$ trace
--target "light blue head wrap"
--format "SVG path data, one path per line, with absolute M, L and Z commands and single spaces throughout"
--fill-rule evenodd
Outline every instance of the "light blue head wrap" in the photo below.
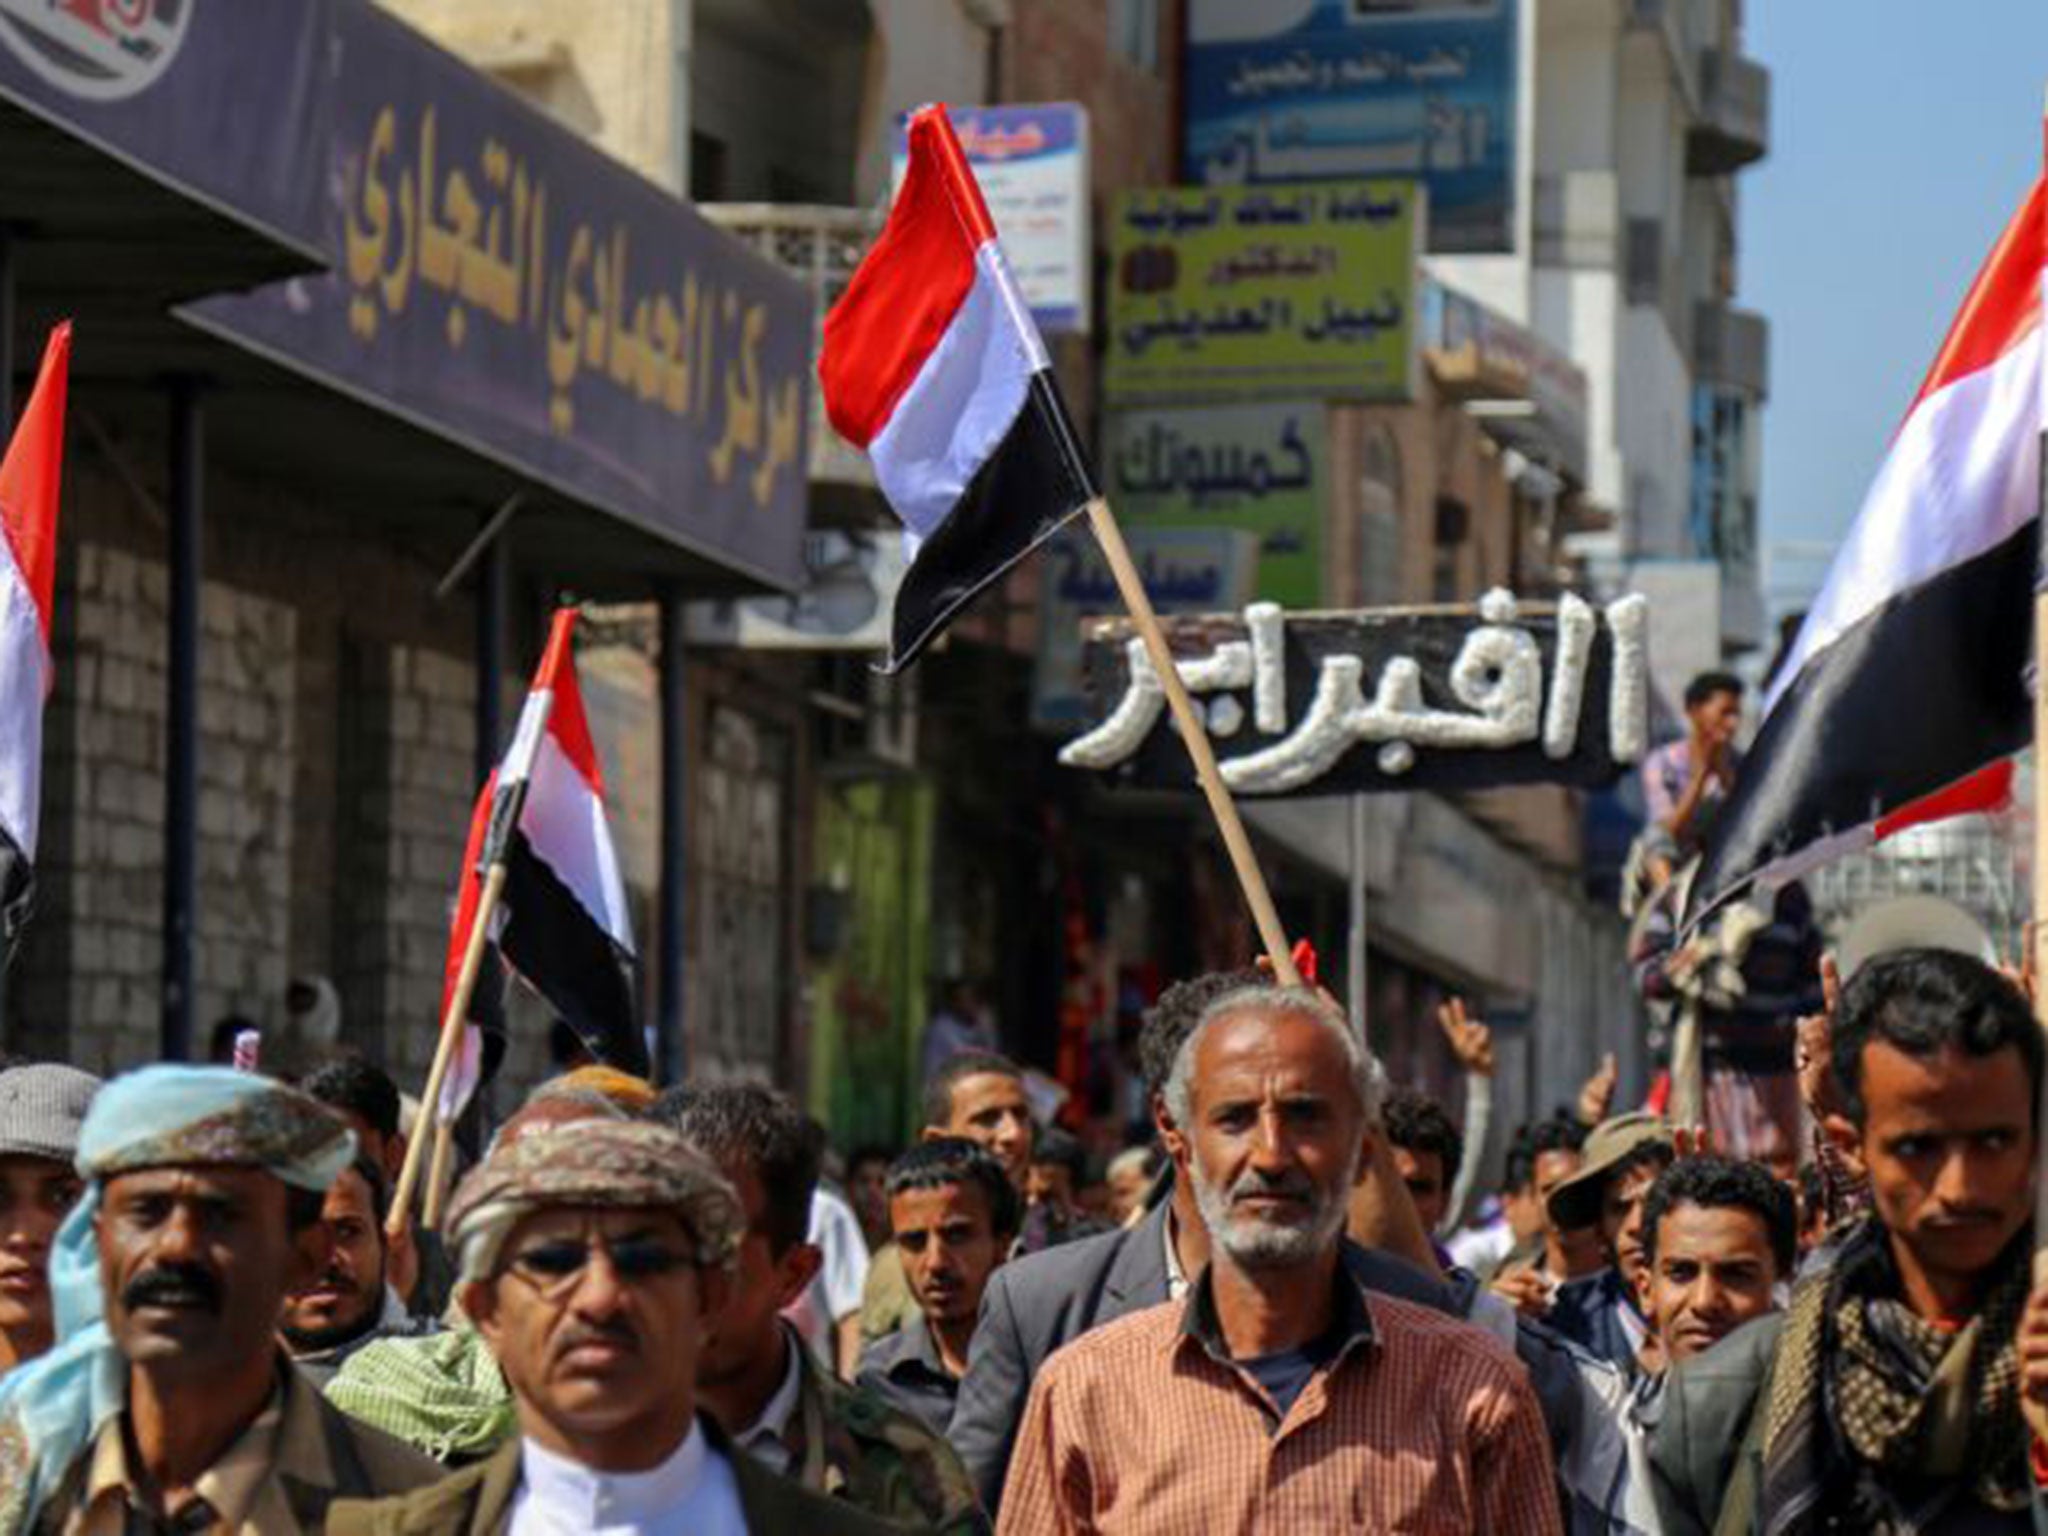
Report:
M 0 1536 L 28 1531 L 48 1493 L 125 1400 L 126 1365 L 105 1324 L 94 1228 L 102 1180 L 124 1172 L 167 1166 L 261 1167 L 291 1186 L 323 1192 L 354 1155 L 354 1137 L 341 1120 L 311 1098 L 271 1079 L 225 1068 L 154 1065 L 114 1079 L 100 1090 L 80 1130 L 77 1166 L 89 1189 L 59 1229 L 48 1264 L 57 1342 L 53 1350 L 0 1378 Z

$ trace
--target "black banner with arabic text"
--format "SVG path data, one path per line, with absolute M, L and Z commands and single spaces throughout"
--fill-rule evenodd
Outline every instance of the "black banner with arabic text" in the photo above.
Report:
M 1237 615 L 1181 615 L 1162 620 L 1178 665 L 1206 724 L 1227 784 L 1246 797 L 1486 788 L 1547 782 L 1594 788 L 1610 784 L 1643 750 L 1645 686 L 1641 598 L 1627 598 L 1601 612 L 1571 598 L 1561 607 L 1422 608 L 1291 614 L 1258 604 Z M 1194 788 L 1192 765 L 1127 619 L 1090 620 L 1083 653 L 1090 728 L 1065 744 L 1063 763 L 1108 772 L 1116 782 L 1152 788 Z M 1253 619 L 1266 611 L 1263 637 Z

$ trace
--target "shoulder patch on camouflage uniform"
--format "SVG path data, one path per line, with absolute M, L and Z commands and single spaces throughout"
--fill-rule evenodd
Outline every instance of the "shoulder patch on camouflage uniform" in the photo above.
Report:
M 967 1536 L 990 1529 L 971 1479 L 951 1446 L 915 1419 L 871 1394 L 819 1371 L 820 1406 L 828 1427 L 827 1456 L 846 1477 L 843 1494 L 859 1507 L 890 1518 L 934 1526 L 941 1536 Z

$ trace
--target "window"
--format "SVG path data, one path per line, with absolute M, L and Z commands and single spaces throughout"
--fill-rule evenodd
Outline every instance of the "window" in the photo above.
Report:
M 1630 218 L 1626 224 L 1625 287 L 1628 302 L 1636 304 L 1654 304 L 1660 301 L 1662 289 L 1663 233 L 1661 221 L 1650 218 Z
M 690 135 L 689 180 L 688 195 L 693 202 L 717 202 L 725 199 L 727 186 L 727 144 L 715 136 L 693 130 Z
M 1159 0 L 1109 0 L 1109 42 L 1114 55 L 1137 70 L 1156 73 L 1159 67 L 1159 39 L 1160 23 Z
M 1376 424 L 1368 432 L 1361 449 L 1360 516 L 1360 600 L 1367 606 L 1388 606 L 1400 599 L 1400 530 L 1401 464 L 1398 444 L 1385 426 Z
M 1440 603 L 1452 603 L 1460 600 L 1462 583 L 1460 555 L 1470 533 L 1470 511 L 1463 502 L 1453 498 L 1438 498 L 1436 506 L 1431 600 Z

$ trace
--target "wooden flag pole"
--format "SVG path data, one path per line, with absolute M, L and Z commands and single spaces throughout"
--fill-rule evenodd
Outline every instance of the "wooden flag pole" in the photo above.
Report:
M 2026 929 L 2035 1016 L 2041 1028 L 2048 1032 L 2048 762 L 2044 762 L 2044 748 L 2048 748 L 2048 587 L 2036 593 L 2034 608 L 2034 669 L 2032 918 Z M 2037 1284 L 2048 1283 L 2048 1152 L 2037 1148 L 2033 1275 Z M 2044 1078 L 2041 1090 L 2043 1114 L 2048 1114 L 2048 1078 Z M 2044 502 L 2048 502 L 2048 461 L 2043 461 Z M 2047 1120 L 2037 1117 L 2037 1135 Z
M 1107 501 L 1099 496 L 1088 501 L 1087 514 L 1121 596 L 1139 632 L 1228 853 L 1238 882 L 1253 916 L 1276 980 L 1284 987 L 1298 987 L 1303 983 L 1261 870 L 1232 797 L 1221 779 L 1209 736 L 1180 677 L 1167 642 L 1138 571 Z
M 2048 1031 L 2048 761 L 2044 761 L 2044 749 L 2048 749 L 2048 587 L 2037 592 L 2034 603 L 2033 708 L 2034 712 L 2032 920 L 2027 927 L 2034 1011 L 2041 1028 Z M 2037 1150 L 2033 1273 L 2037 1283 L 2048 1283 L 2048 1165 L 2048 1156 Z M 2043 500 L 2048 503 L 2048 461 L 2043 461 Z M 2048 1077 L 2042 1084 L 2043 1109 L 2048 1112 Z M 2037 1126 L 2048 1122 L 2037 1119 Z
M 2037 583 L 2033 617 L 2033 780 L 2032 919 L 2027 929 L 2034 1009 L 2038 1025 L 2048 1031 L 2048 763 L 2043 760 L 2048 748 L 2048 587 Z M 2036 1284 L 2048 1283 L 2048 1154 L 2037 1145 L 2033 1275 Z M 2043 456 L 2037 468 L 2037 513 L 2048 518 L 2048 434 L 2039 440 Z M 2044 92 L 2042 127 L 2044 165 L 2048 165 L 2048 92 Z M 2043 1109 L 2048 1111 L 2048 1075 L 2040 1089 Z M 2044 1120 L 2036 1115 L 2037 1143 Z
M 502 895 L 508 872 L 501 853 L 487 868 L 472 927 L 454 990 L 442 1021 L 441 1033 L 422 1097 L 420 1114 L 425 1121 L 439 1125 L 438 1105 L 444 1083 L 458 1043 L 489 940 L 490 924 Z M 410 1204 L 420 1176 L 429 1138 L 417 1132 L 410 1142 L 392 1199 L 386 1226 L 387 1234 L 394 1238 L 404 1230 Z
M 421 1225 L 428 1230 L 438 1230 L 449 1192 L 454 1146 L 453 1121 L 436 1116 L 432 1156 L 426 1181 Z
M 1098 496 L 1087 504 L 1089 520 L 1122 597 L 1138 629 L 1229 855 L 1241 888 L 1254 917 L 1277 984 L 1289 988 L 1302 986 L 1302 979 L 1238 811 L 1221 777 L 1206 729 L 1194 709 L 1139 574 L 1107 502 Z M 1354 1239 L 1407 1260 L 1433 1276 L 1442 1273 L 1411 1196 L 1394 1168 L 1387 1138 L 1374 1135 L 1368 1171 L 1353 1194 L 1348 1226 Z

